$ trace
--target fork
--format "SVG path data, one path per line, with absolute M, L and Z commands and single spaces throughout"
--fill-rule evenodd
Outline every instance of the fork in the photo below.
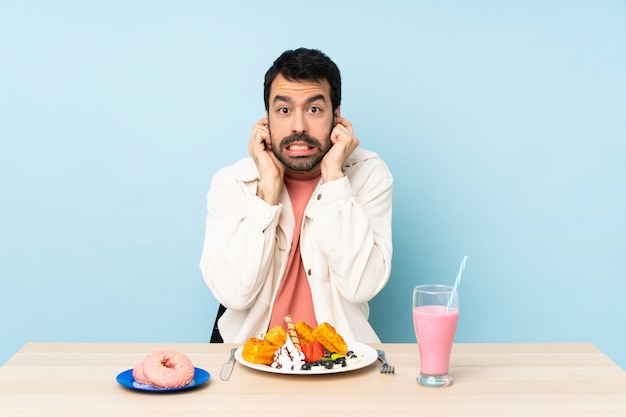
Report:
M 380 374 L 381 373 L 394 373 L 395 369 L 393 365 L 389 364 L 386 360 L 385 356 L 385 352 L 381 350 L 377 350 L 378 358 L 382 363 L 382 365 L 379 369 Z

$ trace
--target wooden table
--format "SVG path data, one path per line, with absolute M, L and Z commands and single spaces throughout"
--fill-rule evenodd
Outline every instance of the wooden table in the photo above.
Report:
M 455 379 L 454 385 L 447 388 L 424 388 L 415 383 L 420 365 L 417 344 L 383 344 L 371 346 L 386 350 L 388 360 L 396 366 L 396 374 L 379 374 L 377 363 L 360 370 L 332 375 L 281 375 L 262 372 L 237 364 L 229 381 L 219 380 L 219 371 L 233 345 L 220 344 L 29 343 L 0 369 L 0 416 L 60 416 L 64 417 L 81 416 L 296 416 L 534 416 L 626 416 L 626 373 L 591 344 L 455 344 L 452 355 L 451 372 Z M 125 388 L 116 382 L 117 374 L 132 367 L 150 351 L 166 347 L 176 349 L 186 354 L 196 365 L 212 374 L 208 383 L 194 389 L 169 393 L 148 393 Z

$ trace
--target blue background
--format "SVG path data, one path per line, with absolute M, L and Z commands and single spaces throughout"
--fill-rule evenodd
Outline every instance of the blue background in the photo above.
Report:
M 414 342 L 410 308 L 412 287 L 421 283 L 452 283 L 464 254 L 470 256 L 461 286 L 461 314 L 457 342 L 592 342 L 622 366 L 626 367 L 626 306 L 624 302 L 626 245 L 626 2 L 620 1 L 395 1 L 321 1 L 310 3 L 235 1 L 0 1 L 0 364 L 7 360 L 28 341 L 207 342 L 217 306 L 198 269 L 204 230 L 205 196 L 216 170 L 245 156 L 252 126 L 263 115 L 262 82 L 265 71 L 283 50 L 304 46 L 322 49 L 339 65 L 345 82 L 342 114 L 352 122 L 363 147 L 380 152 L 394 174 L 394 255 L 391 281 L 372 303 L 371 321 L 385 342 Z

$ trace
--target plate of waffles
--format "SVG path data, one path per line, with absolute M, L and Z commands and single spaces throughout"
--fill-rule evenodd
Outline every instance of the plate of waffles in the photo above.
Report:
M 334 359 L 331 357 L 323 358 L 322 360 L 310 363 L 296 361 L 295 365 L 291 363 L 284 364 L 275 362 L 271 365 L 252 363 L 244 359 L 242 355 L 243 346 L 239 347 L 235 353 L 235 358 L 237 362 L 247 367 L 257 370 L 270 373 L 294 375 L 322 375 L 348 372 L 364 368 L 374 363 L 377 359 L 377 351 L 370 346 L 359 342 L 347 342 L 348 350 L 346 355 L 335 355 Z

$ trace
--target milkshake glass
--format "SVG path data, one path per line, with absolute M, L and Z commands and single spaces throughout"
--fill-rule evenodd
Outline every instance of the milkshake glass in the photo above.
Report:
M 449 372 L 450 356 L 457 326 L 459 310 L 458 295 L 452 286 L 444 285 L 421 285 L 414 288 L 413 295 L 413 322 L 420 355 L 420 373 L 416 381 L 421 385 L 431 387 L 445 387 L 451 385 L 453 380 Z

